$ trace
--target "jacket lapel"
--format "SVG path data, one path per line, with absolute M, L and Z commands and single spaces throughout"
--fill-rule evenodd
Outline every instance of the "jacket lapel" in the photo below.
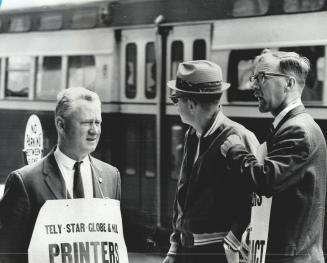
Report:
M 105 198 L 105 194 L 103 186 L 102 188 L 103 182 L 103 178 L 101 170 L 96 166 L 93 160 L 93 158 L 94 157 L 90 156 L 90 160 L 92 173 L 93 193 L 93 196 L 96 198 Z
M 303 105 L 299 105 L 287 113 L 283 118 L 277 125 L 275 129 L 271 132 L 270 136 L 268 136 L 266 140 L 268 149 L 269 150 L 271 146 L 274 139 L 274 137 L 276 133 L 286 121 L 294 117 L 299 114 L 305 113 L 306 112 L 304 107 Z
M 71 198 L 71 197 L 68 191 L 67 191 L 65 182 L 54 156 L 54 152 L 56 147 L 54 147 L 49 154 L 45 157 L 43 169 L 43 173 L 45 177 L 44 179 L 46 184 L 50 190 L 56 198 L 57 199 L 64 199 Z

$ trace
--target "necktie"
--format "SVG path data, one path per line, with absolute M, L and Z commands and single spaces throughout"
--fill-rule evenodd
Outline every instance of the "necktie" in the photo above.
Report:
M 82 179 L 81 177 L 80 166 L 82 162 L 81 160 L 80 162 L 76 162 L 74 165 L 74 170 L 75 170 L 74 174 L 73 191 L 73 198 L 84 198 L 84 191 Z

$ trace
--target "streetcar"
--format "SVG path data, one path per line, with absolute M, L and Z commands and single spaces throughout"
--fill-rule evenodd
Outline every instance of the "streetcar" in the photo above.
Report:
M 210 59 L 222 67 L 224 80 L 231 82 L 231 87 L 223 96 L 221 100 L 224 113 L 253 131 L 262 142 L 271 119 L 271 115 L 259 113 L 256 100 L 251 92 L 248 80 L 253 68 L 253 58 L 266 48 L 281 50 L 293 50 L 309 58 L 312 67 L 302 99 L 309 113 L 314 117 L 324 132 L 327 133 L 327 71 L 326 62 L 327 32 L 324 27 L 327 23 L 327 0 L 129 0 L 105 1 L 101 0 L 77 5 L 67 4 L 8 10 L 0 10 L 0 184 L 4 184 L 9 172 L 23 165 L 22 151 L 25 125 L 30 114 L 37 114 L 41 121 L 44 134 L 44 154 L 48 153 L 57 142 L 53 113 L 57 93 L 63 89 L 75 86 L 83 86 L 98 93 L 102 101 L 103 121 L 101 138 L 94 155 L 99 158 L 118 167 L 122 177 L 122 196 L 121 205 L 127 242 L 131 247 L 142 248 L 149 246 L 167 246 L 169 233 L 171 229 L 172 208 L 182 157 L 184 134 L 187 128 L 182 124 L 175 108 L 169 100 L 169 91 L 166 86 L 167 81 L 175 78 L 179 63 L 186 60 Z

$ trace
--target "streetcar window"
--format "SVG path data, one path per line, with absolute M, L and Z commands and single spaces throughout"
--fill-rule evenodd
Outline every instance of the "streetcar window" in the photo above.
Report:
M 235 17 L 253 16 L 257 16 L 266 14 L 269 8 L 269 0 L 237 0 L 233 2 L 232 15 Z
M 155 130 L 154 126 L 152 122 L 147 122 L 145 125 L 145 136 L 144 140 L 145 158 L 145 177 L 150 178 L 151 178 L 155 177 L 156 173 L 156 151 L 155 153 L 156 147 L 156 142 L 155 138 L 156 138 Z
M 68 87 L 74 87 L 81 86 L 89 89 L 93 91 L 95 87 L 96 75 L 95 60 L 94 56 L 70 56 L 68 59 Z
M 31 73 L 30 75 L 31 69 L 31 59 L 28 57 L 10 57 L 7 61 L 6 78 L 5 93 L 5 97 L 23 97 L 27 98 L 29 93 L 30 81 Z
M 9 27 L 8 31 L 11 32 L 25 32 L 31 29 L 31 18 L 28 16 L 14 16 L 16 17 L 11 17 L 9 21 Z
M 184 49 L 183 42 L 181 41 L 174 41 L 173 43 L 172 41 L 171 52 L 171 78 L 169 79 L 175 79 L 176 77 L 177 70 L 178 66 L 184 59 Z
M 261 53 L 262 49 L 253 49 L 249 50 L 232 50 L 229 57 L 228 72 L 228 81 L 231 85 L 228 91 L 228 101 L 257 101 L 253 95 L 249 81 L 249 78 L 253 71 L 253 61 L 255 57 Z
M 155 54 L 154 43 L 150 42 L 146 44 L 146 55 L 145 76 L 145 97 L 151 99 L 156 97 L 156 67 Z
M 136 44 L 134 43 L 130 43 L 126 45 L 126 53 L 125 82 L 125 94 L 127 98 L 135 98 L 136 96 L 136 90 L 137 84 L 136 86 L 137 78 L 137 51 Z
M 88 28 L 92 28 L 96 26 L 97 22 L 97 14 L 98 14 L 96 9 L 88 9 L 86 10 L 79 10 L 73 13 L 71 23 L 71 28 L 75 29 Z
M 171 178 L 177 180 L 179 177 L 179 171 L 181 166 L 183 153 L 183 146 L 184 134 L 183 127 L 180 125 L 173 125 L 171 128 L 171 155 L 170 153 L 171 158 L 170 165 L 171 169 L 170 170 L 170 174 Z
M 42 14 L 40 17 L 39 30 L 58 30 L 62 28 L 63 24 L 63 18 L 62 14 L 58 13 L 54 13 L 50 14 Z
M 125 175 L 130 176 L 135 176 L 136 174 L 137 163 L 137 159 L 136 157 L 138 156 L 140 147 L 137 144 L 137 134 L 136 136 L 137 131 L 136 127 L 131 125 L 132 124 L 127 124 L 128 128 L 124 131 L 126 131 L 125 146 L 126 151 L 124 156 L 125 160 Z
M 61 89 L 62 65 L 62 58 L 58 56 L 59 57 L 42 57 L 38 59 L 37 78 L 38 86 L 37 84 L 36 97 L 38 99 L 51 100 L 55 100 L 58 93 Z
M 284 0 L 283 4 L 283 8 L 284 12 L 289 13 L 297 12 L 314 11 L 319 10 L 323 7 L 324 3 L 325 0 Z
M 194 41 L 193 46 L 193 60 L 201 60 L 206 59 L 206 44 L 205 40 L 201 39 L 198 39 Z
M 303 91 L 302 98 L 303 102 L 308 102 L 306 103 L 313 102 L 311 103 L 318 102 L 322 102 L 322 95 L 325 67 L 325 62 L 324 64 L 325 56 L 325 50 L 324 46 L 304 46 L 302 47 L 290 47 L 280 48 L 280 50 L 285 51 L 293 51 L 298 53 L 308 58 L 311 65 L 311 69 L 307 78 L 306 82 L 306 86 Z

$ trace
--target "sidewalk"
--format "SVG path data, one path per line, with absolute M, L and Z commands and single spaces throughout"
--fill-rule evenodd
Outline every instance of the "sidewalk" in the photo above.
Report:
M 161 263 L 163 260 L 165 255 L 161 254 L 147 253 L 142 253 L 130 252 L 129 254 L 128 252 L 129 259 L 129 263 Z

